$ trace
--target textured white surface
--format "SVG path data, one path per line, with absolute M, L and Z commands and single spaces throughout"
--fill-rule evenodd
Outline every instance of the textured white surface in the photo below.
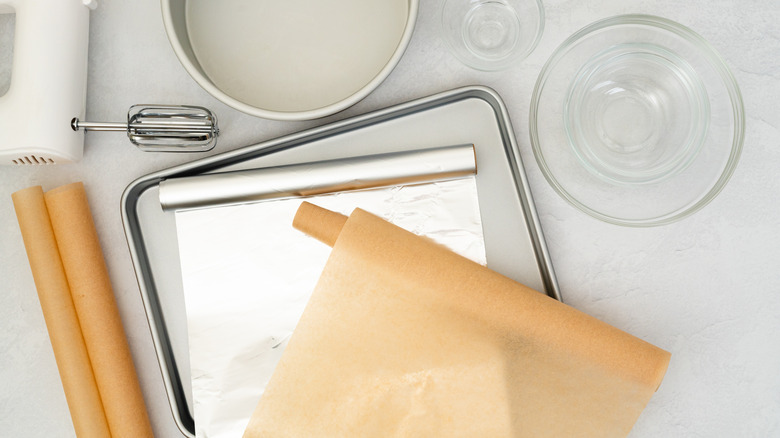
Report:
M 565 300 L 576 307 L 671 351 L 674 355 L 666 379 L 631 433 L 632 438 L 669 437 L 780 437 L 780 297 L 780 195 L 780 148 L 780 3 L 775 0 L 588 0 L 546 0 L 546 29 L 538 48 L 515 68 L 494 74 L 468 69 L 447 52 L 437 33 L 438 0 L 423 0 L 412 44 L 394 72 L 373 94 L 355 106 L 328 119 L 306 122 L 275 122 L 248 117 L 220 104 L 199 88 L 178 63 L 166 39 L 156 0 L 122 1 L 103 0 L 92 14 L 87 117 L 97 120 L 123 120 L 130 105 L 137 103 L 186 103 L 206 106 L 218 113 L 223 134 L 213 154 L 463 85 L 481 84 L 496 88 L 508 106 L 549 248 Z M 598 222 L 568 205 L 553 192 L 541 175 L 530 150 L 527 125 L 529 101 L 535 79 L 548 55 L 571 33 L 597 19 L 623 13 L 648 13 L 666 17 L 687 25 L 711 42 L 730 64 L 744 94 L 747 117 L 747 135 L 741 163 L 726 189 L 706 209 L 676 224 L 653 229 L 629 229 Z M 156 434 L 160 437 L 180 437 L 169 410 L 122 227 L 118 202 L 125 187 L 139 176 L 198 158 L 193 155 L 146 154 L 133 148 L 122 134 L 89 133 L 83 162 L 62 167 L 0 168 L 0 435 L 12 437 L 66 437 L 74 435 L 10 198 L 12 191 L 39 184 L 46 189 L 78 180 L 84 180 Z

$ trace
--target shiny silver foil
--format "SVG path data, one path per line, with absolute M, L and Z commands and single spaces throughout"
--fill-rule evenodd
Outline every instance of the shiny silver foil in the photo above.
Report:
M 292 228 L 292 219 L 303 198 L 285 195 L 285 199 L 200 209 L 175 211 L 188 325 L 196 437 L 240 437 L 295 327 L 330 253 L 330 248 Z M 348 215 L 356 206 L 372 212 L 412 232 L 426 236 L 479 263 L 485 264 L 485 254 L 475 178 L 474 154 L 469 151 L 472 170 L 469 176 L 441 181 L 431 177 L 430 169 L 442 169 L 441 163 L 429 161 L 429 152 L 400 154 L 409 167 L 394 159 L 394 168 L 409 178 L 409 168 L 426 169 L 426 179 L 412 179 L 414 184 L 367 190 L 353 190 L 306 197 L 307 201 Z M 342 168 L 334 168 L 335 162 L 327 165 L 342 181 L 331 180 L 334 187 L 356 186 L 350 176 L 365 175 L 369 169 L 379 169 L 383 166 L 374 160 L 361 161 L 361 166 L 355 166 L 355 160 L 346 160 Z M 303 172 L 297 176 L 300 186 L 307 186 L 311 173 Z
M 164 210 L 184 209 L 233 204 L 300 196 L 308 196 L 325 193 L 399 185 L 462 177 L 476 172 L 474 145 L 461 145 L 356 157 L 342 159 L 236 171 L 170 179 L 159 183 L 160 202 Z

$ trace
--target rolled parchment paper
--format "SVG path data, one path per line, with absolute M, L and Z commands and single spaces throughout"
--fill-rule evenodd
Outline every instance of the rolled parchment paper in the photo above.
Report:
M 304 202 L 293 223 L 325 241 L 338 234 L 323 273 L 247 427 L 244 437 L 353 436 L 414 437 L 421 436 L 543 438 L 602 438 L 625 437 L 660 384 L 671 358 L 669 353 L 456 254 L 426 238 L 411 233 L 357 208 L 348 219 Z M 340 216 L 323 221 L 328 214 Z
M 74 305 L 44 199 L 44 195 L 41 186 L 35 186 L 13 193 L 12 198 L 36 288 L 76 435 L 80 438 L 110 438 L 110 432 Z
M 315 195 L 350 190 L 365 189 L 452 179 L 476 174 L 476 163 L 474 145 L 467 144 L 353 157 L 272 167 L 173 178 L 161 181 L 159 185 L 159 196 L 162 208 L 168 210 L 203 208 L 284 198 Z
M 111 433 L 112 438 L 127 438 L 153 437 L 153 433 L 111 285 L 103 255 L 82 183 L 74 183 L 48 191 L 45 195 L 46 204 L 79 321 Z

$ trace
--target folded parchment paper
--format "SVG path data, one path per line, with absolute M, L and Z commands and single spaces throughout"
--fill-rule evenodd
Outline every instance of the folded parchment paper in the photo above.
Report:
M 477 168 L 474 148 L 471 144 L 345 158 L 333 160 L 173 179 L 159 189 L 163 208 L 177 208 L 176 219 L 188 328 L 195 429 L 197 438 L 236 437 L 242 433 L 264 387 L 285 347 L 328 256 L 327 248 L 291 228 L 290 224 L 303 195 L 333 209 L 346 211 L 356 204 L 369 206 L 375 211 L 415 232 L 426 235 L 481 263 L 486 263 L 475 176 Z
M 321 230 L 323 226 L 338 227 L 343 224 L 320 279 L 288 345 L 250 421 L 244 437 L 369 437 L 406 436 L 558 438 L 562 437 L 603 438 L 626 436 L 663 378 L 670 356 L 667 352 L 530 289 L 454 253 L 428 239 L 412 234 L 358 208 L 349 218 L 323 220 L 325 211 L 305 203 L 295 217 L 296 226 L 330 242 L 336 230 Z
M 293 198 L 252 204 L 176 212 L 177 229 L 187 317 L 196 436 L 233 438 L 241 436 L 262 392 L 278 361 L 324 266 L 329 252 L 326 246 L 293 229 L 290 225 L 301 200 Z M 432 238 L 481 263 L 485 263 L 485 254 L 475 180 L 473 176 L 464 179 L 370 190 L 342 192 L 310 198 L 332 209 L 348 212 L 355 204 L 368 206 L 385 217 Z

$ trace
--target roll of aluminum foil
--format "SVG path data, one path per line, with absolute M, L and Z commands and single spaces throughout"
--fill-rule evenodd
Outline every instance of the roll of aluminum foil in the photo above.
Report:
M 446 180 L 476 174 L 474 146 L 470 144 L 346 158 L 341 159 L 228 172 L 169 179 L 159 184 L 160 202 L 164 210 L 192 209 L 294 197 L 309 196 L 326 193 Z

